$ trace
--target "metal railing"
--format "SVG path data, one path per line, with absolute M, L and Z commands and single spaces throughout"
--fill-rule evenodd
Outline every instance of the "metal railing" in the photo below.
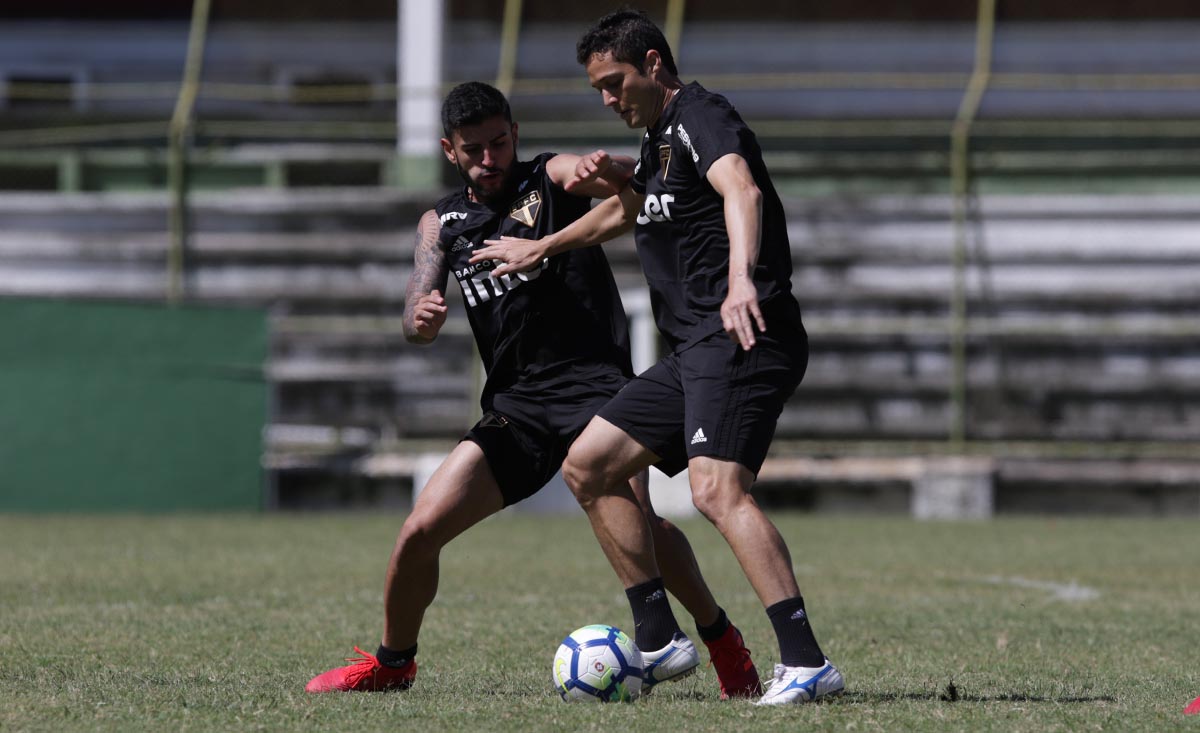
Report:
M 953 205 L 954 244 L 952 257 L 953 283 L 950 305 L 952 378 L 949 392 L 951 415 L 948 433 L 951 446 L 960 449 L 965 438 L 966 422 L 966 343 L 967 337 L 966 258 L 970 191 L 969 146 L 971 126 L 976 117 L 990 78 L 995 20 L 995 0 L 979 0 L 975 61 L 975 67 L 958 110 L 951 132 L 950 147 L 950 170 Z
M 183 80 L 180 86 L 180 92 L 169 127 L 168 187 L 172 202 L 169 210 L 168 231 L 170 236 L 167 261 L 168 283 L 168 302 L 178 304 L 185 296 L 186 276 L 185 269 L 189 234 L 187 184 L 187 157 L 194 110 L 203 63 L 209 16 L 210 0 L 194 0 Z

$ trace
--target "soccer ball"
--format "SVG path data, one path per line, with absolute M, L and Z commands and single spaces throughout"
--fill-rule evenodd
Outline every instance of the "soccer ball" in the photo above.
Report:
M 637 698 L 642 687 L 641 670 L 642 666 L 641 653 L 632 639 L 619 629 L 605 625 L 589 625 L 576 630 L 563 639 L 555 655 L 553 666 L 553 682 L 564 701 L 579 701 L 628 702 Z

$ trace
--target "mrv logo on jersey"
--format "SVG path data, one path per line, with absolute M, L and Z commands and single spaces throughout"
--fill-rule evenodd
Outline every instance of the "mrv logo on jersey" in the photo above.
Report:
M 675 200 L 675 196 L 671 194 L 664 194 L 660 195 L 648 194 L 645 200 L 642 213 L 636 219 L 638 225 L 645 225 L 652 221 L 657 222 L 672 221 L 670 206 Z

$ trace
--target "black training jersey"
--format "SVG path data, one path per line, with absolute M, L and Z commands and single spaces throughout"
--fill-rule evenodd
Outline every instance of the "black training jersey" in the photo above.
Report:
M 442 224 L 439 245 L 447 255 L 449 270 L 461 288 L 470 324 L 487 373 L 483 402 L 488 410 L 492 394 L 516 384 L 534 382 L 541 384 L 578 379 L 617 369 L 627 375 L 632 375 L 626 317 L 610 267 L 601 247 L 578 248 L 546 259 L 538 270 L 492 278 L 489 273 L 496 265 L 491 259 L 471 266 L 470 255 L 487 239 L 497 239 L 503 235 L 537 240 L 568 225 L 590 210 L 590 200 L 569 194 L 549 179 L 544 165 L 555 155 L 545 152 L 530 161 L 513 163 L 512 182 L 515 192 L 508 205 L 496 209 L 471 201 L 464 188 L 442 199 L 434 206 Z
M 665 109 L 657 125 L 646 132 L 631 184 L 635 192 L 646 195 L 642 211 L 638 214 L 635 235 L 636 246 L 651 293 L 651 301 L 657 325 L 673 350 L 678 351 L 723 328 L 719 310 L 728 292 L 729 246 L 723 199 L 705 178 L 711 164 L 731 152 L 744 158 L 763 196 L 760 250 L 753 276 L 762 305 L 783 297 L 791 298 L 791 256 L 783 208 L 765 167 L 755 135 L 724 97 L 710 92 L 695 82 L 682 87 Z

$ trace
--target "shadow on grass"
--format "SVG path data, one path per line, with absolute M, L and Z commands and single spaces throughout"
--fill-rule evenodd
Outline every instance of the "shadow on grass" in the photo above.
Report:
M 914 693 L 895 693 L 881 692 L 877 693 L 847 692 L 841 698 L 849 702 L 874 703 L 881 703 L 903 701 L 936 701 L 953 703 L 958 702 L 974 703 L 999 702 L 1051 703 L 1058 704 L 1107 702 L 1113 703 L 1117 701 L 1115 697 L 1108 695 L 1086 696 L 1044 696 L 1014 693 L 986 696 L 963 694 L 952 688 L 942 692 Z

